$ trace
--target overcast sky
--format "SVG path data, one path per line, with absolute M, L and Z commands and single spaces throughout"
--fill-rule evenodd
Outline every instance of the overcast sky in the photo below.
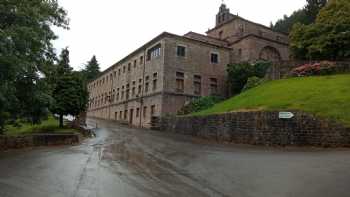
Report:
M 215 21 L 215 16 L 218 11 L 222 0 L 110 0 L 58 0 L 59 4 L 67 10 L 70 21 L 70 30 L 55 29 L 55 32 L 59 35 L 59 39 L 53 43 L 59 53 L 62 48 L 68 46 L 70 50 L 71 65 L 77 70 L 81 69 L 86 62 L 94 55 L 96 55 L 102 70 L 107 68 L 132 52 L 136 49 L 161 33 L 165 31 L 180 35 L 192 31 L 204 34 L 210 28 L 214 27 Z M 285 14 L 289 15 L 295 10 L 302 8 L 305 4 L 305 0 L 225 0 L 226 5 L 230 8 L 231 12 L 247 19 L 269 26 L 270 22 L 274 22 L 280 18 Z

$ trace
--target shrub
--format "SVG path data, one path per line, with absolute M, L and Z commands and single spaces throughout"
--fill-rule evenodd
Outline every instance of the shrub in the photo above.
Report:
M 229 65 L 228 66 L 228 81 L 229 85 L 231 88 L 231 92 L 234 94 L 239 94 L 242 90 L 246 84 L 249 78 L 254 76 L 260 78 L 264 78 L 266 74 L 267 69 L 271 66 L 270 62 L 263 61 L 259 61 L 255 63 L 246 63 L 248 62 Z
M 206 97 L 203 97 L 195 99 L 190 102 L 183 107 L 178 113 L 178 115 L 185 115 L 200 111 L 207 109 L 213 106 L 217 103 L 222 101 L 223 99 L 223 98 L 216 96 L 210 96 Z
M 336 66 L 334 63 L 330 62 L 320 62 L 322 63 L 307 64 L 300 66 L 292 70 L 292 76 L 302 77 L 303 76 L 311 76 L 324 75 L 328 75 L 336 73 Z
M 248 80 L 242 91 L 245 91 L 258 86 L 262 84 L 265 80 L 261 78 L 254 76 L 249 78 L 248 79 Z

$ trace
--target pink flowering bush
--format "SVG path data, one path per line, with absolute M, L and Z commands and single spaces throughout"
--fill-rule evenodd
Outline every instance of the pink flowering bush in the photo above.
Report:
M 336 66 L 334 63 L 330 62 L 320 62 L 322 63 L 305 64 L 296 68 L 291 71 L 293 77 L 294 76 L 300 77 L 305 76 L 309 76 L 324 75 L 328 75 L 336 73 Z

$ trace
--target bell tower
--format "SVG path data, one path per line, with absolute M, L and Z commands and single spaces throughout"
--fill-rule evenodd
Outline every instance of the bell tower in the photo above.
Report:
M 228 9 L 225 3 L 223 2 L 220 7 L 219 9 L 219 13 L 216 16 L 216 26 L 218 26 L 224 23 L 233 18 L 233 16 L 230 12 L 230 11 L 229 7 Z

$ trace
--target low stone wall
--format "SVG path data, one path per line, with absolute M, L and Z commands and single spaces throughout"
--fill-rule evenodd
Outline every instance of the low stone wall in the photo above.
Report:
M 19 136 L 0 136 L 0 151 L 11 149 L 16 149 L 32 147 L 40 146 L 61 145 L 70 145 L 79 143 L 81 138 L 79 134 L 35 134 L 37 135 Z
M 294 117 L 290 119 L 279 119 L 279 112 L 238 112 L 202 117 L 165 117 L 159 120 L 158 124 L 161 131 L 166 131 L 195 136 L 206 139 L 213 140 L 220 142 L 227 142 L 241 144 L 266 145 L 269 146 L 287 146 L 291 145 L 304 146 L 341 147 L 350 147 L 350 128 L 347 128 L 335 122 L 319 119 L 306 113 L 294 111 Z

